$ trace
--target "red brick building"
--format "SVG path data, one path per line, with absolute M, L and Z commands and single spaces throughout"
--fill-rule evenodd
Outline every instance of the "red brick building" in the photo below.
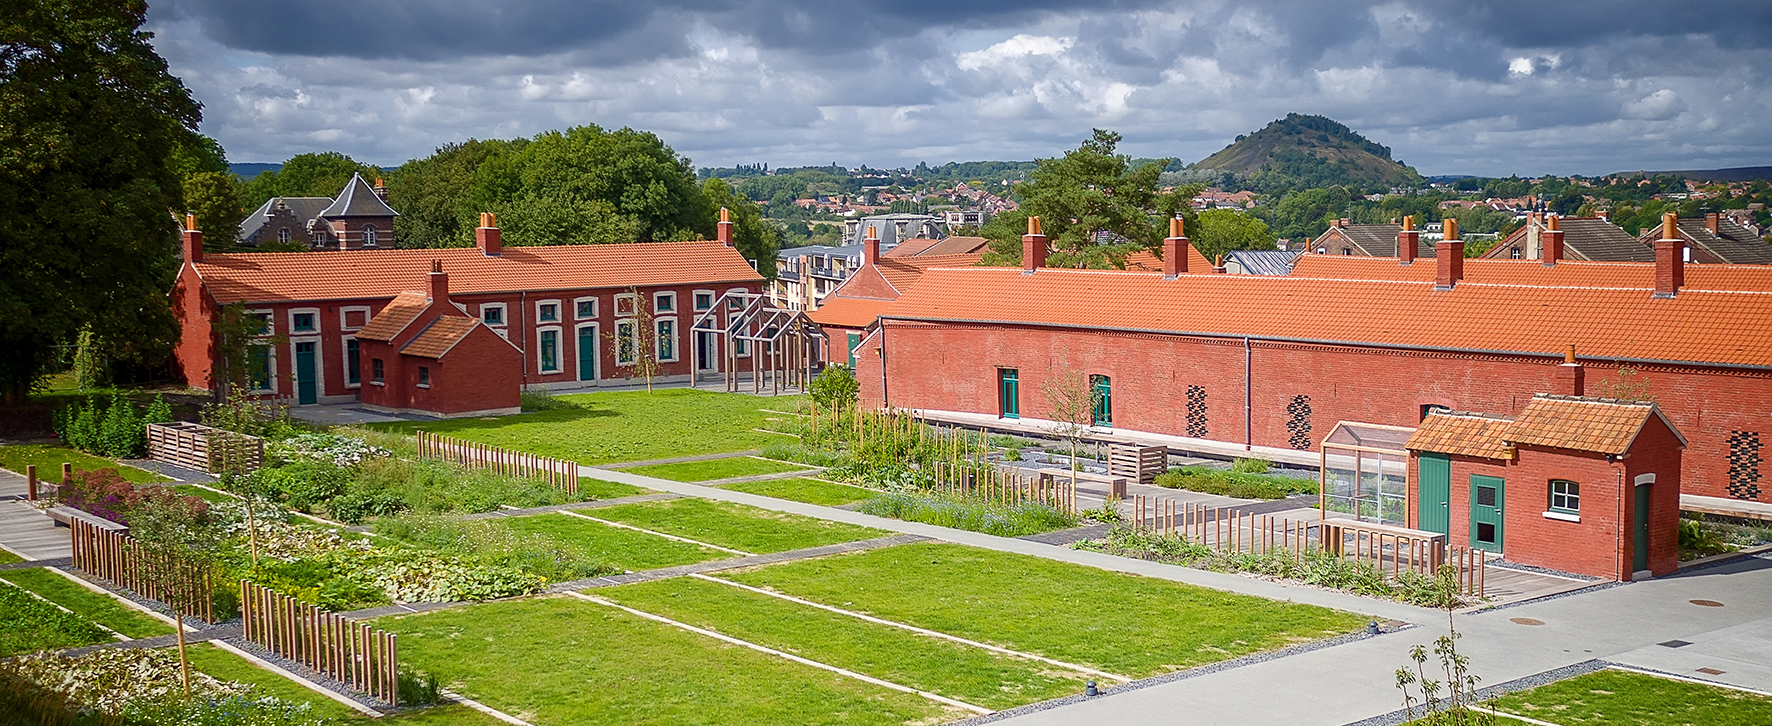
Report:
M 1458 241 L 1442 242 L 1435 258 L 1411 260 L 1306 255 L 1289 277 L 1204 274 L 1177 264 L 1157 272 L 1042 269 L 1044 236 L 1024 238 L 1024 268 L 930 269 L 879 316 L 856 355 L 865 402 L 921 410 L 936 416 L 1043 419 L 1042 384 L 1065 367 L 1095 377 L 1112 401 L 1100 428 L 1109 435 L 1153 434 L 1167 437 L 1173 448 L 1215 451 L 1237 448 L 1274 459 L 1294 451 L 1303 462 L 1336 423 L 1345 420 L 1413 427 L 1438 408 L 1517 416 L 1541 393 L 1577 395 L 1639 388 L 1690 442 L 1680 465 L 1683 495 L 1721 501 L 1770 501 L 1762 483 L 1761 444 L 1772 428 L 1772 278 L 1760 268 L 1685 266 L 1677 238 L 1660 242 L 1654 264 L 1465 260 Z M 1165 259 L 1188 260 L 1186 239 L 1168 239 Z M 1572 344 L 1577 364 L 1562 365 Z
M 920 254 L 931 250 L 926 247 L 902 256 L 881 253 L 881 244 L 874 227 L 868 227 L 864 238 L 862 265 L 807 316 L 824 330 L 827 350 L 823 351 L 822 360 L 854 366 L 854 351 L 859 349 L 868 329 L 886 308 L 921 278 L 925 271 L 937 267 L 966 267 L 976 264 L 982 256 L 983 245 L 970 241 L 981 238 L 949 238 L 967 240 L 960 247 L 969 251 L 944 254 Z
M 184 330 L 174 358 L 188 385 L 208 389 L 216 385 L 212 373 L 219 363 L 215 325 L 222 306 L 238 304 L 262 326 L 248 363 L 255 393 L 289 398 L 298 405 L 358 401 L 370 374 L 359 336 L 400 294 L 422 289 L 434 262 L 449 275 L 451 305 L 515 347 L 520 359 L 514 375 L 519 385 L 569 390 L 627 381 L 641 309 L 653 316 L 662 379 L 679 381 L 721 371 L 725 343 L 718 334 L 690 330 L 698 315 L 713 309 L 726 291 L 759 291 L 764 280 L 735 249 L 722 241 L 568 246 L 504 247 L 495 221 L 485 214 L 473 249 L 345 250 L 288 253 L 203 254 L 201 233 L 191 229 L 184 234 L 185 262 L 170 296 Z M 730 240 L 730 222 L 721 222 L 721 239 Z
M 381 309 L 355 336 L 362 366 L 368 369 L 360 377 L 364 384 L 358 395 L 365 407 L 389 413 L 417 413 L 448 418 L 507 414 L 520 412 L 522 350 L 450 300 L 448 275 L 437 262 L 427 276 L 424 292 L 403 292 Z

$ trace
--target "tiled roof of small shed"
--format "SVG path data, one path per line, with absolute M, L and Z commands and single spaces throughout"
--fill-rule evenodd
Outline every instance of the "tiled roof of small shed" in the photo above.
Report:
M 1617 455 L 1625 454 L 1642 428 L 1657 411 L 1654 403 L 1538 394 L 1525 408 L 1506 431 L 1505 436 L 1508 442 Z
M 396 336 L 416 319 L 428 307 L 428 298 L 424 293 L 410 292 L 402 292 L 379 312 L 361 329 L 354 335 L 359 340 L 388 341 Z
M 481 324 L 479 320 L 473 318 L 453 316 L 443 316 L 435 320 L 401 349 L 402 354 L 435 359 L 440 358 Z
M 1507 459 L 1504 434 L 1512 422 L 1507 418 L 1480 414 L 1459 412 L 1455 413 L 1433 413 L 1424 418 L 1406 444 L 1406 449 L 1494 459 Z

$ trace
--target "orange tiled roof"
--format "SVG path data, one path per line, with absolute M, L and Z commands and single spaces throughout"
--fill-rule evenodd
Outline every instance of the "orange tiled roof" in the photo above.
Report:
M 1674 299 L 1654 299 L 1643 289 L 1536 287 L 1463 283 L 1448 291 L 1434 291 L 1432 282 L 1319 279 L 1297 277 L 1190 274 L 1166 282 L 1159 273 L 1044 269 L 1030 276 L 1015 268 L 930 269 L 884 316 L 893 318 L 1012 323 L 1265 338 L 1382 346 L 1468 350 L 1554 356 L 1573 343 L 1582 357 L 1753 366 L 1772 364 L 1772 293 L 1684 290 Z
M 1538 260 L 1465 259 L 1463 283 L 1480 283 L 1530 286 L 1589 287 L 1607 287 L 1652 290 L 1655 284 L 1655 267 L 1653 263 L 1564 261 L 1548 268 Z M 1347 280 L 1435 281 L 1437 273 L 1436 261 L 1419 259 L 1410 265 L 1400 265 L 1396 259 L 1307 254 L 1299 257 L 1290 277 Z M 1744 265 L 1688 264 L 1685 268 L 1686 290 L 1772 291 L 1772 266 Z
M 439 359 L 481 324 L 479 320 L 473 318 L 454 316 L 442 316 L 435 320 L 401 349 L 402 354 L 435 359 Z
M 219 303 L 388 298 L 408 289 L 429 271 L 431 260 L 438 260 L 451 277 L 452 292 L 463 294 L 532 290 L 539 291 L 703 283 L 756 282 L 762 279 L 736 250 L 715 242 L 694 242 L 504 247 L 502 257 L 488 257 L 475 248 L 391 250 L 357 250 L 284 253 L 208 254 L 195 265 L 211 294 Z
M 428 306 L 428 298 L 425 293 L 413 292 L 401 292 L 354 335 L 359 340 L 390 341 L 422 314 Z
M 882 257 L 909 257 L 918 255 L 942 242 L 943 240 L 927 238 L 911 238 L 903 241 L 883 253 Z
M 879 271 L 894 288 L 901 294 L 917 281 L 929 269 L 937 267 L 966 267 L 975 265 L 982 256 L 982 252 L 965 254 L 920 256 L 904 258 L 882 258 L 876 265 Z
M 1662 415 L 1653 402 L 1629 402 L 1605 399 L 1539 394 L 1530 402 L 1507 430 L 1505 437 L 1508 442 L 1618 455 L 1625 454 L 1638 434 L 1651 417 Z M 1668 429 L 1678 431 L 1668 422 Z
M 1126 261 L 1126 269 L 1130 271 L 1152 271 L 1161 272 L 1164 268 L 1163 260 L 1159 259 L 1155 253 L 1140 250 L 1128 254 Z M 1187 250 L 1189 269 L 1190 273 L 1201 272 L 1211 272 L 1213 266 L 1212 261 L 1208 260 L 1190 244 Z
M 826 298 L 823 304 L 807 316 L 820 325 L 847 328 L 864 328 L 872 324 L 882 312 L 891 306 L 894 301 L 864 298 L 853 298 L 832 296 Z
M 1513 421 L 1504 417 L 1459 412 L 1455 413 L 1433 413 L 1425 417 L 1406 444 L 1406 449 L 1496 459 L 1509 458 L 1503 435 Z

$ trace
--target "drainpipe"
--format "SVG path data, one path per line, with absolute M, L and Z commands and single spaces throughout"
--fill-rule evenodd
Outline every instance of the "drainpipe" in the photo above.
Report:
M 522 358 L 522 388 L 527 389 L 528 368 L 527 347 L 526 314 L 526 291 L 521 291 L 520 296 L 519 320 L 518 333 L 520 339 L 519 346 Z
M 886 362 L 886 327 L 883 320 L 879 321 L 881 342 L 878 349 L 881 369 L 882 397 L 882 407 L 887 410 L 890 410 L 889 399 L 889 394 L 887 385 Z
M 1622 485 L 1623 479 L 1623 471 L 1619 461 L 1608 455 L 1617 475 L 1617 487 L 1615 524 L 1618 534 L 1623 534 L 1627 525 L 1623 519 L 1623 503 L 1625 492 Z M 1623 560 L 1623 551 L 1621 544 L 1624 538 L 1615 536 L 1615 557 L 1617 562 L 1616 566 L 1620 581 L 1626 581 Z M 1631 529 L 1634 538 L 1634 525 Z M 1630 493 L 1634 496 L 1634 488 Z
M 1251 339 L 1246 335 L 1244 339 L 1245 355 L 1245 451 L 1252 451 L 1252 354 Z

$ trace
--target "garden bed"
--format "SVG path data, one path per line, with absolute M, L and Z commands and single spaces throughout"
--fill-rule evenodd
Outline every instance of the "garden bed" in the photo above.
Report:
M 1178 467 L 1157 476 L 1153 483 L 1164 488 L 1180 489 L 1241 499 L 1281 499 L 1297 494 L 1317 494 L 1318 482 L 1314 479 L 1297 478 L 1271 475 L 1249 471 L 1223 470 L 1200 467 Z
M 112 635 L 84 618 L 64 611 L 52 604 L 32 596 L 26 589 L 8 582 L 0 584 L 0 659 L 45 650 L 76 647 L 114 641 Z
M 971 496 L 913 490 L 880 493 L 866 500 L 858 510 L 866 514 L 965 530 L 1006 537 L 1017 537 L 1072 528 L 1082 523 L 1081 518 L 1045 504 L 1029 501 L 1010 503 Z
M 621 572 L 653 569 L 694 563 L 732 556 L 727 553 L 642 532 L 605 525 L 567 514 L 557 513 L 473 521 L 441 517 L 402 517 L 377 522 L 376 532 L 408 543 L 457 556 L 477 558 L 521 568 L 552 581 L 582 579 Z
M 175 631 L 171 625 L 125 605 L 112 596 L 96 592 L 44 568 L 34 568 L 0 572 L 0 578 L 70 610 L 87 620 L 102 625 L 132 638 L 143 638 L 171 634 Z
M 698 482 L 732 478 L 792 472 L 811 472 L 807 468 L 796 464 L 773 461 L 745 456 L 710 460 L 635 467 L 619 470 L 627 473 L 683 482 Z

